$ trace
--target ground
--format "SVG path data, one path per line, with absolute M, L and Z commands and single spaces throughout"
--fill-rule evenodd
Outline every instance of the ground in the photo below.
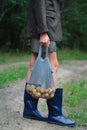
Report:
M 25 82 L 25 80 L 21 80 L 16 83 L 11 84 L 10 87 L 4 89 L 0 89 L 0 130 L 49 130 L 47 129 L 54 130 L 85 130 L 87 129 L 86 125 L 85 127 L 79 126 L 81 127 L 77 127 L 77 126 L 73 128 L 58 126 L 60 125 L 55 125 L 49 124 L 45 122 L 37 121 L 29 119 L 25 119 L 22 117 L 23 107 L 23 97 Z M 58 77 L 59 82 L 65 82 L 71 80 L 83 79 L 87 80 L 87 60 L 83 61 L 72 61 L 68 64 L 64 64 L 59 66 Z M 45 100 L 41 100 L 40 98 L 39 106 L 39 110 L 41 110 L 41 105 L 45 104 Z M 5 68 L 16 64 L 12 64 L 8 65 L 0 66 L 0 70 L 4 69 Z M 22 63 L 19 63 L 15 65 L 20 65 Z M 22 64 L 24 64 L 23 62 Z M 28 64 L 27 62 L 26 64 Z

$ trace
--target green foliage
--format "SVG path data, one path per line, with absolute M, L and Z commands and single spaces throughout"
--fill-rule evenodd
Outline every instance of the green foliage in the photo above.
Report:
M 4 48 L 3 50 L 7 51 L 8 50 L 12 48 L 14 50 L 23 51 L 27 49 L 28 50 L 30 46 L 30 44 L 26 39 L 26 22 L 27 8 L 29 1 L 23 0 L 1 0 L 0 3 L 0 49 Z M 62 47 L 60 48 L 68 46 L 70 48 L 80 49 L 87 50 L 87 35 L 86 37 L 87 31 L 87 0 L 74 0 L 76 1 L 70 0 L 63 0 L 62 9 L 62 23 L 63 35 L 63 39 L 60 45 L 58 46 Z
M 85 81 L 79 81 L 74 83 L 72 82 L 71 81 L 69 85 L 68 83 L 67 92 L 67 97 L 66 101 L 69 106 L 75 107 L 83 103 L 83 102 L 87 97 L 87 92 L 86 94 L 87 89 L 85 85 L 86 84 Z
M 83 52 L 77 49 L 71 50 L 68 48 L 64 48 L 62 49 L 57 51 L 58 59 L 60 63 L 64 62 L 69 63 L 71 59 L 72 60 L 86 60 L 87 58 L 87 53 L 85 52 Z M 8 64 L 14 62 L 18 62 L 29 61 L 31 55 L 28 53 L 20 53 L 17 49 L 15 53 L 15 51 L 9 51 L 9 53 L 4 52 L 6 53 L 0 53 L 0 64 Z
M 64 101 L 65 106 L 68 111 L 67 111 L 69 119 L 70 118 L 76 120 L 78 126 L 79 125 L 84 125 L 87 121 L 87 82 L 82 80 L 78 80 L 80 81 L 73 81 L 63 84 L 64 92 L 64 98 L 65 96 Z
M 70 47 L 71 48 L 86 49 L 87 47 L 87 35 L 86 37 L 87 31 L 87 1 L 85 0 L 78 0 L 72 1 L 74 0 L 67 0 L 69 1 L 65 1 L 62 12 L 62 19 L 63 33 L 63 37 L 64 35 L 62 45 L 66 46 L 66 45 Z
M 24 0 L 4 0 L 0 6 L 0 42 L 1 48 L 4 44 L 5 47 L 16 49 L 18 48 L 22 49 L 23 46 L 21 42 L 23 41 L 21 40 L 20 42 L 20 36 L 22 40 L 23 39 L 24 39 L 25 36 L 23 36 L 21 37 L 22 32 L 25 30 L 25 26 L 26 18 L 27 7 L 28 1 Z M 26 42 L 25 40 L 24 42 Z
M 7 87 L 9 84 L 9 83 L 17 81 L 19 79 L 23 79 L 26 75 L 27 70 L 27 66 L 25 65 L 21 65 L 16 67 L 12 67 L 9 69 L 5 70 L 1 72 L 0 73 L 0 88 L 4 87 L 3 86 Z
M 86 60 L 87 58 L 87 53 L 79 50 L 77 49 L 72 49 L 72 50 L 68 48 L 62 48 L 62 49 L 57 51 L 58 58 L 60 61 L 65 60 L 70 60 L 68 61 L 73 60 Z
M 11 52 L 13 53 L 10 52 L 8 53 L 0 53 L 0 64 L 2 64 L 6 65 L 12 63 L 22 62 L 26 62 L 27 61 L 28 62 L 30 58 L 31 55 L 28 53 L 22 53 L 24 54 L 16 52 L 15 53 Z

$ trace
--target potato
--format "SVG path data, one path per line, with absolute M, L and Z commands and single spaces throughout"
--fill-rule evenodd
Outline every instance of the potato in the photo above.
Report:
M 49 95 L 49 98 L 53 98 L 54 97 L 54 93 L 53 93 Z
M 32 86 L 31 88 L 30 86 L 29 91 L 32 92 L 33 90 Z
M 55 88 L 48 88 L 48 93 L 50 94 L 55 93 Z
M 40 92 L 41 88 L 42 87 L 36 87 L 36 91 L 39 92 Z
M 37 92 L 39 93 L 37 93 L 38 97 L 41 97 L 41 93 Z
M 53 92 L 52 88 L 48 88 L 48 93 L 51 94 Z
M 33 85 L 29 86 L 33 89 L 35 88 L 35 85 Z
M 55 90 L 55 88 L 51 88 L 45 89 L 43 87 L 39 86 L 36 87 L 35 85 L 27 85 L 26 90 L 27 92 L 35 98 L 42 98 L 46 99 L 53 98 Z
M 42 95 L 38 92 L 37 91 L 34 95 L 35 98 L 40 98 L 41 96 Z
M 30 87 L 26 87 L 26 91 L 29 92 L 31 92 L 32 91 Z
M 36 93 L 36 89 L 33 89 L 32 93 L 35 94 Z
M 48 89 L 44 89 L 44 93 L 48 93 Z
M 44 93 L 45 92 L 44 88 L 40 88 L 40 93 Z
M 45 97 L 46 99 L 49 98 L 49 94 L 47 93 L 45 93 L 44 95 L 44 99 Z

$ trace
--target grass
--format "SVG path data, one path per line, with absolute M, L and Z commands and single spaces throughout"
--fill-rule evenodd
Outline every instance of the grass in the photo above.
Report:
M 14 53 L 16 54 L 12 53 L 0 53 L 0 64 L 2 64 L 14 62 L 18 62 L 29 61 L 30 57 L 30 54 L 26 53 L 21 54 L 23 53 Z
M 85 52 L 83 52 L 79 50 L 71 50 L 67 48 L 63 49 L 57 51 L 58 58 L 61 64 L 63 62 L 67 64 L 69 62 L 66 60 L 87 60 L 87 53 Z M 28 53 L 14 53 L 8 52 L 10 53 L 0 53 L 0 64 L 2 64 L 14 62 L 28 61 L 30 57 L 30 54 Z
M 61 62 L 64 60 L 87 60 L 87 53 L 76 49 L 72 50 L 68 49 L 69 48 L 65 48 L 57 51 L 58 58 L 60 61 Z
M 25 77 L 27 70 L 27 66 L 25 65 L 19 65 L 21 66 L 14 67 L 10 67 L 10 68 L 5 70 L 1 72 L 0 73 L 0 88 L 4 87 L 5 85 L 6 87 L 10 85 L 7 84 L 17 81 L 19 79 L 23 79 Z
M 68 117 L 72 119 L 76 120 L 78 126 L 79 125 L 85 125 L 83 124 L 87 123 L 87 82 L 82 80 L 78 80 L 80 81 L 74 82 L 74 81 L 63 84 L 62 85 L 63 89 L 64 87 L 64 104 L 65 108 L 67 111 Z
M 0 73 L 0 88 L 3 88 L 5 86 L 10 86 L 7 84 L 14 82 L 15 82 L 19 79 L 23 79 L 25 77 L 27 69 L 28 66 L 26 65 L 19 65 L 21 66 L 12 67 L 8 68 L 4 70 L 4 68 Z M 18 62 L 22 62 L 29 61 L 30 57 L 30 54 L 26 53 L 21 54 L 23 53 L 12 53 L 8 52 L 10 53 L 0 53 L 0 64 L 3 65 L 7 64 L 14 63 L 14 64 Z

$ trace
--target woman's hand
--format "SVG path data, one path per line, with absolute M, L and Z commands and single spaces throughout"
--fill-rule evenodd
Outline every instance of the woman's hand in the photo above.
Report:
M 40 35 L 40 41 L 41 45 L 43 45 L 49 47 L 50 43 L 50 39 L 47 33 L 43 33 L 41 34 Z

